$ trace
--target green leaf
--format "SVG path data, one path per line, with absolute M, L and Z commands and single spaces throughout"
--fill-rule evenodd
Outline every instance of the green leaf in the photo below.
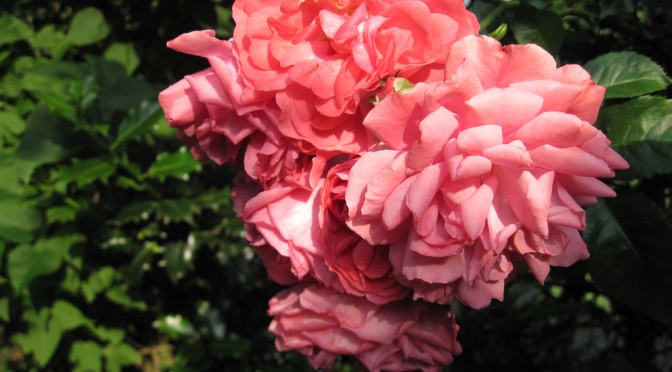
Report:
M 138 56 L 132 43 L 124 43 L 114 42 L 104 51 L 103 57 L 108 60 L 117 62 L 124 66 L 128 75 L 133 73 L 140 63 L 140 59 Z
M 77 269 L 72 266 L 68 265 L 65 268 L 65 275 L 63 279 L 60 283 L 60 288 L 61 288 L 68 293 L 75 295 L 78 294 L 81 286 L 81 282 L 80 275 Z
M 117 137 L 112 146 L 114 150 L 122 143 L 128 140 L 136 138 L 148 131 L 152 126 L 156 124 L 163 115 L 163 113 L 157 101 L 143 101 L 139 106 L 130 111 L 120 126 Z
M 77 12 L 71 21 L 66 40 L 69 44 L 77 46 L 83 46 L 93 44 L 106 38 L 110 31 L 110 27 L 106 22 L 103 13 L 99 10 L 93 7 L 88 7 Z
M 628 15 L 634 13 L 635 7 L 632 0 L 604 0 L 600 2 L 601 11 L 600 9 L 600 20 L 604 19 L 610 16 L 617 16 Z
M 63 223 L 68 222 L 75 220 L 76 216 L 76 210 L 70 206 L 55 206 L 57 207 L 52 207 L 47 210 L 47 223 L 50 225 L 59 222 Z
M 122 111 L 126 112 L 138 105 L 144 100 L 155 99 L 157 93 L 155 88 L 143 81 L 132 78 L 123 78 L 118 81 L 107 89 L 101 91 L 99 95 L 100 104 L 104 110 L 117 111 Z
M 61 94 L 54 92 L 41 92 L 37 94 L 39 100 L 49 108 L 49 109 L 60 117 L 68 121 L 73 124 L 75 124 L 79 122 L 77 115 L 77 109 L 72 102 Z
M 219 189 L 213 189 L 201 192 L 195 199 L 191 199 L 193 203 L 200 208 L 206 208 L 215 210 L 219 210 L 223 206 L 231 206 L 231 191 L 229 187 Z
M 512 11 L 513 15 L 507 23 L 512 32 L 517 42 L 521 44 L 537 44 L 553 55 L 557 55 L 562 45 L 564 38 L 564 29 L 560 16 L 554 12 L 541 10 L 526 4 L 521 4 Z
M 102 369 L 102 348 L 96 342 L 90 341 L 74 341 L 69 357 L 69 359 L 75 366 L 74 371 L 90 372 L 101 371 Z
M 33 240 L 33 232 L 42 225 L 43 219 L 39 211 L 26 203 L 16 199 L 0 201 L 0 237 L 16 243 L 26 243 Z
M 11 51 L 6 50 L 4 51 L 0 51 L 0 63 L 5 62 L 11 55 L 12 54 Z
M 88 72 L 86 67 L 79 63 L 69 62 L 41 61 L 34 61 L 26 62 L 27 66 L 23 68 L 23 76 L 21 83 L 23 89 L 33 92 L 48 92 L 61 94 L 70 97 L 72 96 L 70 90 L 73 84 L 85 77 Z
M 112 61 L 96 56 L 87 55 L 86 58 L 87 64 L 91 69 L 92 75 L 98 83 L 102 91 L 109 89 L 123 79 L 127 78 L 126 72 L 123 66 L 116 62 Z
M 10 320 L 9 303 L 9 299 L 6 297 L 2 297 L 4 298 L 0 298 L 0 320 L 7 322 L 11 321 Z
M 17 136 L 23 133 L 26 127 L 26 123 L 16 112 L 10 111 L 0 111 L 0 146 L 4 143 L 9 143 Z
M 31 326 L 27 334 L 19 334 L 15 336 L 15 340 L 22 348 L 27 353 L 33 353 L 35 359 L 40 366 L 45 366 L 51 359 L 62 337 L 62 332 L 58 329 L 51 330 L 47 328 L 49 323 L 48 320 L 50 314 L 49 309 L 43 308 L 31 322 Z
M 137 300 L 132 299 L 128 293 L 128 286 L 124 285 L 118 285 L 107 290 L 105 293 L 106 298 L 112 302 L 117 304 L 128 308 L 133 309 L 144 311 L 147 309 L 147 305 L 143 301 Z
M 84 283 L 81 288 L 85 298 L 88 303 L 94 302 L 93 301 L 99 293 L 109 288 L 113 284 L 116 274 L 116 272 L 114 268 L 110 266 L 105 266 L 89 276 L 88 280 Z
M 131 263 L 121 268 L 120 271 L 124 276 L 127 282 L 132 283 L 138 283 L 142 277 L 142 275 L 148 266 L 152 258 L 154 251 L 151 247 L 146 246 L 138 252 Z
M 14 288 L 18 292 L 24 289 L 34 278 L 52 273 L 59 269 L 63 259 L 72 245 L 85 241 L 85 237 L 81 235 L 74 235 L 70 236 L 58 237 L 48 239 L 39 239 L 34 246 L 24 244 L 18 246 L 11 251 L 8 256 L 8 274 Z
M 172 177 L 182 179 L 188 178 L 189 173 L 201 170 L 201 164 L 193 158 L 193 157 L 183 146 L 179 152 L 171 154 L 167 153 L 163 153 L 158 156 L 156 162 L 148 169 L 146 176 L 149 177 L 157 178 L 162 181 L 167 177 Z
M 661 210 L 644 195 L 637 193 L 620 193 L 617 198 L 607 200 L 606 204 L 614 217 L 619 223 L 621 227 L 627 234 L 630 241 L 651 275 L 657 278 L 658 282 L 665 283 L 672 291 L 672 278 L 669 274 L 672 267 L 672 250 L 669 245 L 672 240 L 672 225 L 669 224 Z
M 8 73 L 3 76 L 0 82 L 0 96 L 8 97 L 16 99 L 20 97 L 22 93 L 22 79 L 15 73 Z
M 591 75 L 593 80 L 598 84 L 607 87 L 605 95 L 605 99 L 616 98 L 626 98 L 635 97 L 665 89 L 670 83 L 670 79 L 660 66 L 647 57 L 633 52 L 612 52 L 600 56 L 586 63 L 584 67 Z
M 190 200 L 182 199 L 166 199 L 158 202 L 156 210 L 158 216 L 165 219 L 166 222 L 175 221 L 184 221 L 191 222 L 194 214 L 198 212 L 198 208 Z
M 125 222 L 128 221 L 138 222 L 149 218 L 150 214 L 154 212 L 156 208 L 156 202 L 152 201 L 143 201 L 126 205 L 122 209 L 117 218 L 118 219 Z
M 115 328 L 107 328 L 99 326 L 94 328 L 90 323 L 88 329 L 92 331 L 93 334 L 101 340 L 107 341 L 111 343 L 119 343 L 124 339 L 125 333 L 123 329 Z
M 65 122 L 43 105 L 38 105 L 28 119 L 27 126 L 20 143 L 15 154 L 17 158 L 29 161 L 38 165 L 57 162 L 70 156 L 76 150 L 75 139 L 72 135 L 72 124 Z
M 15 160 L 8 157 L 4 159 L 0 159 L 0 189 L 5 193 L 16 196 L 20 196 L 22 193 L 22 186 L 20 182 L 19 170 L 21 169 Z M 0 211 L 0 217 L 2 214 Z
M 39 30 L 36 35 L 34 40 L 33 47 L 35 49 L 41 49 L 50 51 L 53 56 L 57 59 L 60 59 L 67 49 L 68 45 L 66 41 L 66 34 L 56 29 L 56 26 L 52 24 L 48 24 Z
M 186 243 L 181 243 L 167 244 L 165 247 L 164 257 L 165 263 L 165 268 L 171 280 L 175 283 L 181 279 L 193 266 L 194 251 L 196 247 L 193 243 L 193 239 L 191 239 Z
M 591 256 L 587 264 L 593 280 L 608 295 L 662 322 L 669 322 L 672 318 L 672 297 L 668 296 L 672 289 L 656 273 L 669 276 L 669 267 L 670 253 L 665 240 L 654 242 L 656 239 L 670 236 L 669 226 L 665 226 L 662 231 L 657 229 L 664 225 L 658 212 L 652 214 L 652 205 L 641 195 L 620 194 L 618 198 L 612 199 L 606 202 L 602 201 L 587 209 L 587 228 L 584 233 L 584 238 L 588 244 Z M 651 264 L 655 259 L 662 259 L 663 263 Z
M 672 171 L 672 101 L 659 97 L 646 96 L 637 98 L 622 104 L 610 106 L 602 110 L 596 125 L 605 130 L 612 143 L 612 147 L 624 157 L 630 165 L 630 169 L 618 172 L 617 176 L 629 179 L 647 177 Z
M 29 24 L 20 18 L 7 14 L 0 16 L 0 46 L 6 44 L 10 44 L 17 41 L 29 39 L 32 35 L 33 31 Z
M 55 182 L 63 183 L 76 182 L 80 188 L 90 184 L 98 180 L 102 180 L 104 183 L 115 172 L 116 166 L 100 158 L 91 158 L 89 159 L 81 160 L 76 162 L 72 165 L 61 168 L 54 174 L 53 178 Z
M 232 33 L 234 26 L 231 7 L 224 6 L 220 5 L 215 5 L 214 8 L 216 16 L 217 22 L 217 26 L 215 30 L 218 35 L 232 35 Z
M 108 344 L 103 351 L 103 353 L 106 359 L 106 366 L 107 371 L 120 371 L 122 366 L 126 366 L 140 362 L 142 356 L 139 352 L 129 345 L 125 343 L 118 343 L 116 344 Z
M 90 322 L 78 308 L 65 300 L 57 300 L 51 310 L 50 330 L 54 330 L 57 329 L 63 332 L 78 328 L 79 327 L 85 325 Z

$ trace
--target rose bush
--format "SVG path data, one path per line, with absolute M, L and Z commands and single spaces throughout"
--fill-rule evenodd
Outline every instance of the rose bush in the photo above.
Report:
M 435 309 L 456 299 L 472 308 L 484 308 L 494 299 L 503 300 L 505 284 L 526 268 L 543 284 L 551 266 L 568 266 L 589 255 L 578 231 L 586 227 L 583 207 L 599 198 L 616 194 L 597 177 L 610 177 L 629 164 L 610 148 L 610 141 L 594 125 L 604 92 L 579 65 L 557 67 L 554 57 L 536 45 L 502 45 L 493 38 L 475 35 L 479 25 L 459 1 L 312 2 L 239 0 L 232 7 L 236 24 L 232 41 L 218 40 L 211 31 L 188 33 L 168 43 L 173 49 L 207 58 L 212 67 L 189 77 L 162 92 L 160 99 L 170 125 L 176 127 L 197 158 L 232 163 L 244 171 L 235 182 L 233 196 L 238 215 L 245 225 L 247 237 L 273 279 L 281 284 L 299 284 L 271 299 L 269 314 L 275 317 L 270 327 L 279 350 L 296 350 L 308 356 L 314 368 L 328 368 L 339 354 L 354 355 L 370 370 L 436 369 L 460 353 L 453 317 Z

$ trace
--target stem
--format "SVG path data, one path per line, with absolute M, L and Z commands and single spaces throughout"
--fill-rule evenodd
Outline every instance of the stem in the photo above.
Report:
M 518 1 L 506 1 L 501 3 L 489 14 L 480 22 L 480 32 L 483 33 L 490 25 L 502 12 L 511 7 L 519 5 Z

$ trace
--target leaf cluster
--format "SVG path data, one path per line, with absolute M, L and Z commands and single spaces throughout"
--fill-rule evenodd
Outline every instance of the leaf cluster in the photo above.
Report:
M 122 7 L 109 14 L 103 10 L 113 4 L 96 7 L 73 4 L 50 4 L 59 9 L 39 8 L 39 2 L 17 1 L 12 12 L 0 13 L 0 161 L 0 370 L 118 371 L 129 368 L 149 370 L 209 370 L 224 365 L 246 367 L 282 363 L 267 333 L 266 302 L 276 292 L 247 243 L 230 198 L 231 171 L 199 162 L 178 142 L 163 116 L 155 96 L 169 83 L 166 77 L 151 81 L 157 71 L 175 66 L 152 66 L 146 50 L 157 45 L 138 45 L 137 41 L 123 41 L 143 28 L 138 19 L 130 20 L 121 31 L 115 21 L 118 13 L 144 6 L 116 1 Z M 218 14 L 223 25 L 231 18 L 223 4 L 211 3 L 206 14 Z M 185 4 L 167 13 L 158 2 L 145 11 L 158 18 L 184 10 Z

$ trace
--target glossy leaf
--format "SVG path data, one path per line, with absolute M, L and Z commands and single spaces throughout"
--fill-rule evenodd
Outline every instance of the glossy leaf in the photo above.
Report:
M 140 353 L 128 344 L 124 343 L 119 343 L 117 344 L 110 344 L 105 347 L 103 351 L 106 361 L 106 370 L 111 372 L 120 371 L 123 366 L 127 366 L 139 362 L 142 357 Z
M 597 126 L 605 129 L 608 136 L 612 142 L 612 147 L 622 155 L 630 164 L 630 169 L 618 172 L 619 177 L 630 178 L 636 178 L 647 177 L 672 171 L 672 101 L 659 97 L 651 97 L 647 96 L 634 99 L 622 104 L 607 107 L 601 113 L 598 119 Z
M 672 318 L 672 297 L 668 296 L 672 288 L 660 276 L 669 275 L 669 263 L 672 259 L 667 243 L 662 238 L 672 236 L 671 228 L 660 219 L 660 213 L 641 195 L 620 194 L 618 198 L 606 202 L 602 201 L 588 209 L 587 224 L 584 237 L 588 244 L 591 256 L 587 263 L 592 278 L 601 289 L 610 296 L 662 322 L 669 322 Z M 654 263 L 661 258 L 662 262 Z
M 164 258 L 165 262 L 166 271 L 172 281 L 177 282 L 184 277 L 187 272 L 192 269 L 193 265 L 195 245 L 193 243 L 193 239 L 189 242 L 183 243 L 169 244 L 165 246 Z
M 77 161 L 72 165 L 61 168 L 55 173 L 53 177 L 55 182 L 63 183 L 76 182 L 80 188 L 99 180 L 106 182 L 111 175 L 115 172 L 116 167 L 112 164 L 100 158 L 93 158 Z
M 24 289 L 34 278 L 52 273 L 59 269 L 64 257 L 72 245 L 82 242 L 86 239 L 81 235 L 73 235 L 71 236 L 58 237 L 47 239 L 40 239 L 33 245 L 24 244 L 18 246 L 11 251 L 8 256 L 8 274 L 14 288 L 18 292 Z
M 121 43 L 117 42 L 111 44 L 105 51 L 103 55 L 105 59 L 118 62 L 125 68 L 128 75 L 133 73 L 140 63 L 140 60 L 132 43 Z
M 125 286 L 115 286 L 106 291 L 105 294 L 106 298 L 112 302 L 127 308 L 141 310 L 147 310 L 147 305 L 142 301 L 136 300 L 131 298 L 131 296 L 127 292 L 129 287 Z
M 116 270 L 110 266 L 106 266 L 91 274 L 86 282 L 83 283 L 81 289 L 86 301 L 90 303 L 93 302 L 98 294 L 107 289 L 113 284 L 116 274 Z
M 65 41 L 66 35 L 55 27 L 53 24 L 48 24 L 40 29 L 35 36 L 34 44 L 33 44 L 36 49 L 40 49 L 49 50 L 58 60 L 66 50 L 68 45 Z
M 18 199 L 0 200 L 0 237 L 9 241 L 20 243 L 26 243 L 32 241 L 34 231 L 42 225 L 43 219 L 39 211 L 25 202 Z
M 0 46 L 6 44 L 14 43 L 14 42 L 27 39 L 32 36 L 33 31 L 29 24 L 23 20 L 10 14 L 3 14 L 0 18 Z
M 51 359 L 62 337 L 62 333 L 59 329 L 52 330 L 48 328 L 50 312 L 48 308 L 44 308 L 31 321 L 31 326 L 27 333 L 23 334 L 19 334 L 14 338 L 26 353 L 32 353 L 40 366 L 45 366 Z
M 66 40 L 69 43 L 76 46 L 83 46 L 93 44 L 106 38 L 110 32 L 110 28 L 106 21 L 102 12 L 94 7 L 90 7 L 81 10 L 76 13 L 71 21 Z
M 512 32 L 517 42 L 521 44 L 537 44 L 553 55 L 557 54 L 561 48 L 564 37 L 564 29 L 560 17 L 555 12 L 541 10 L 526 4 L 522 4 L 514 9 L 510 22 L 508 22 L 508 27 Z
M 75 220 L 76 216 L 76 210 L 70 206 L 58 206 L 47 209 L 47 223 L 51 225 L 56 223 L 60 223 L 69 222 Z
M 592 60 L 585 64 L 585 69 L 589 71 L 594 81 L 598 84 L 606 87 L 605 98 L 626 98 L 635 97 L 665 89 L 670 83 L 670 79 L 660 66 L 647 57 L 633 52 L 612 52 L 600 56 Z
M 198 208 L 190 200 L 182 199 L 168 199 L 157 202 L 156 211 L 158 216 L 165 219 L 167 221 L 185 221 L 192 222 L 193 215 L 198 212 Z
M 116 139 L 112 145 L 113 149 L 118 147 L 122 143 L 128 140 L 135 139 L 146 132 L 151 129 L 152 126 L 157 124 L 158 120 L 163 116 L 163 112 L 156 101 L 144 101 L 137 107 L 130 111 L 128 115 L 121 124 Z
M 56 92 L 40 92 L 38 95 L 41 102 L 47 106 L 50 110 L 61 118 L 66 120 L 71 123 L 76 123 L 79 121 L 77 115 L 77 109 L 71 101 L 66 97 Z
M 0 111 L 0 144 L 7 143 L 11 140 L 18 135 L 22 134 L 26 127 L 26 123 L 16 112 L 8 111 Z
M 192 172 L 201 170 L 201 164 L 193 158 L 193 156 L 183 148 L 179 152 L 171 154 L 165 153 L 159 155 L 156 162 L 151 166 L 147 172 L 147 177 L 157 178 L 162 181 L 167 177 L 183 178 L 188 176 Z
M 72 347 L 69 357 L 70 361 L 75 365 L 74 371 L 82 371 L 93 372 L 102 371 L 102 348 L 96 342 L 90 341 L 77 341 L 72 344 Z
M 64 300 L 57 300 L 51 310 L 50 328 L 52 331 L 57 328 L 61 331 L 64 332 L 75 329 L 88 323 L 89 321 L 79 309 L 71 303 Z
M 107 89 L 100 92 L 99 97 L 101 107 L 106 110 L 117 111 L 122 111 L 126 112 L 137 105 L 140 101 L 151 99 L 155 99 L 157 92 L 152 86 L 145 82 L 137 79 L 129 78 L 123 78 Z
M 19 146 L 15 153 L 17 158 L 29 161 L 38 164 L 45 164 L 59 161 L 67 157 L 76 150 L 75 139 L 71 134 L 72 128 L 71 124 L 65 122 L 52 112 L 45 106 L 39 105 L 31 115 L 28 120 L 26 129 L 24 133 Z
M 9 302 L 9 298 L 5 297 L 1 298 L 0 299 L 0 321 L 8 322 L 10 321 Z

